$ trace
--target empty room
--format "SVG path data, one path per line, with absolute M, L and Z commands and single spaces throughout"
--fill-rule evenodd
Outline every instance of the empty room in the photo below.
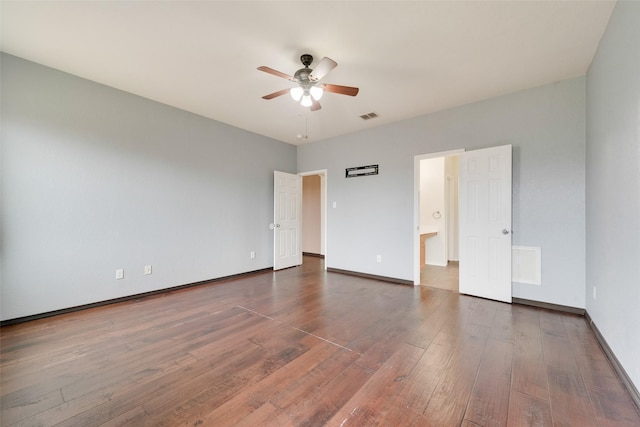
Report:
M 640 426 L 640 2 L 631 0 L 537 1 L 30 1 L 0 0 L 0 426 Z

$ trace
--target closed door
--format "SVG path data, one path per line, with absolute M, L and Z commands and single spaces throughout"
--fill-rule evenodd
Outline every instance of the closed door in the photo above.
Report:
M 292 174 L 276 171 L 274 171 L 274 223 L 271 225 L 274 230 L 274 270 L 277 270 L 302 264 L 301 237 L 302 177 Z
M 471 151 L 460 154 L 459 201 L 459 231 L 460 241 L 459 252 L 460 264 L 459 291 L 462 293 L 507 302 L 512 302 L 511 265 L 511 217 L 512 149 L 511 145 Z

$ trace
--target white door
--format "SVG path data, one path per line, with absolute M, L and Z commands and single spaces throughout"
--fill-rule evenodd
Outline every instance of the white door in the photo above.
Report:
M 460 260 L 459 281 L 459 291 L 462 293 L 507 302 L 512 302 L 511 263 L 511 243 L 512 153 L 511 144 L 499 147 L 470 151 L 460 155 L 459 199 L 459 256 Z
M 301 221 L 302 177 L 292 174 L 282 172 L 274 171 L 274 223 L 271 225 L 274 230 L 274 270 L 282 269 L 302 264 L 301 239 Z

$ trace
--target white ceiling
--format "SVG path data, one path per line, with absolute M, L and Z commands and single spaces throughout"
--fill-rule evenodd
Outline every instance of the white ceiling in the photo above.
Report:
M 5 52 L 291 144 L 316 141 L 585 74 L 591 62 L 614 5 L 614 1 L 236 1 L 1 1 L 1 49 Z M 266 101 L 261 96 L 293 85 L 290 81 L 256 70 L 257 66 L 265 65 L 291 75 L 300 67 L 299 56 L 309 52 L 316 58 L 311 68 L 325 55 L 340 64 L 321 81 L 361 88 L 357 98 L 327 92 L 321 101 L 322 109 L 313 113 L 300 106 L 287 95 Z M 365 121 L 358 116 L 371 112 L 377 113 L 379 118 Z

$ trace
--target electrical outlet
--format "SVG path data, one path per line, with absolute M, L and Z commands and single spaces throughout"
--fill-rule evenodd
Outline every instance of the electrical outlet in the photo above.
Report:
M 334 209 L 337 208 L 337 202 L 335 201 L 334 200 L 332 205 Z
M 377 255 L 376 257 L 376 261 L 377 263 L 381 263 L 382 262 L 382 258 L 381 255 Z
M 151 275 L 152 273 L 152 265 L 145 265 L 144 268 L 144 274 L 147 275 Z
M 593 291 L 593 298 L 595 301 L 596 297 L 596 288 L 594 285 L 592 289 Z
M 255 251 L 251 251 L 250 253 L 250 257 L 251 259 L 255 259 L 256 255 L 255 256 Z
M 116 279 L 119 280 L 124 279 L 124 270 L 122 269 L 117 269 L 116 272 Z

